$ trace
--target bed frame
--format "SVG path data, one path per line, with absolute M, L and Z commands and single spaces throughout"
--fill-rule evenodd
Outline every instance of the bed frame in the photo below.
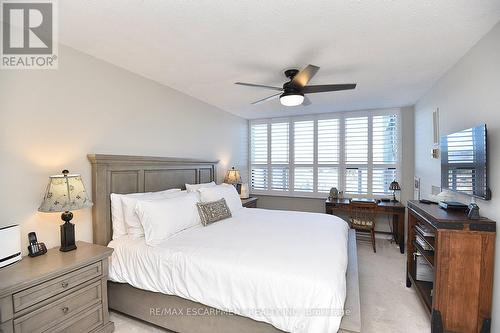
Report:
M 203 183 L 217 180 L 217 161 L 155 157 L 92 154 L 88 157 L 92 166 L 93 230 L 93 243 L 107 245 L 112 238 L 111 210 L 110 193 L 131 193 L 157 191 L 173 188 L 184 188 L 185 183 Z M 214 308 L 179 297 L 137 289 L 127 284 L 108 282 L 108 296 L 109 308 L 122 313 L 176 332 L 197 333 L 228 333 L 232 332 L 249 333 L 277 333 L 282 331 L 267 323 L 261 322 L 245 317 L 229 313 L 224 313 Z M 345 306 L 346 313 L 342 319 L 339 332 L 361 332 L 361 326 L 357 254 L 355 233 L 350 229 L 348 246 L 347 295 Z

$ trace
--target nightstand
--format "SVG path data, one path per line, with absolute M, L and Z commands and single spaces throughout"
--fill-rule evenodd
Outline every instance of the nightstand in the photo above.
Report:
M 109 321 L 107 298 L 107 288 L 108 258 L 114 249 L 103 246 L 81 242 L 77 242 L 77 249 L 69 252 L 62 252 L 57 248 L 50 249 L 46 254 L 33 258 L 25 256 L 20 262 L 0 269 L 0 332 L 14 332 L 18 333 L 29 332 L 79 332 L 106 333 L 114 331 L 114 323 Z
M 257 197 L 250 197 L 246 199 L 241 199 L 241 200 L 243 207 L 250 208 L 255 208 L 257 207 L 257 203 L 258 199 Z

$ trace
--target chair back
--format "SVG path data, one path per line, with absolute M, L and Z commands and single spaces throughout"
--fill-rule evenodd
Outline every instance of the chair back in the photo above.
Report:
M 349 206 L 350 206 L 349 212 L 349 216 L 351 227 L 356 228 L 360 226 L 363 227 L 363 226 L 370 229 L 374 226 L 375 222 L 377 203 L 371 202 L 351 202 Z

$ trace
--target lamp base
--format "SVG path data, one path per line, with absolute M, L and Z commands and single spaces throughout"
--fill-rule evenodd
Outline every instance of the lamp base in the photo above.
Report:
M 60 226 L 61 244 L 60 251 L 65 252 L 71 251 L 76 249 L 75 238 L 75 226 L 70 221 L 73 217 L 73 213 L 67 211 L 61 214 L 61 218 L 66 222 Z

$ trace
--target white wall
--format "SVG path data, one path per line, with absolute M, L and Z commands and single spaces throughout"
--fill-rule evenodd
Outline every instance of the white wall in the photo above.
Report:
M 59 245 L 60 214 L 37 213 L 37 209 L 42 199 L 49 175 L 58 173 L 66 168 L 73 172 L 82 174 L 87 190 L 91 192 L 90 164 L 86 157 L 88 153 L 128 154 L 194 158 L 219 160 L 219 179 L 221 180 L 226 169 L 233 165 L 242 169 L 244 175 L 247 165 L 247 121 L 174 90 L 69 48 L 61 46 L 59 50 L 59 70 L 0 71 L 0 226 L 18 223 L 22 225 L 23 246 L 27 246 L 27 232 L 36 231 L 38 238 L 50 247 Z M 91 209 L 75 211 L 76 235 L 78 240 L 92 241 Z
M 486 201 L 478 200 L 482 215 L 500 222 L 500 22 L 452 68 L 448 71 L 428 93 L 417 102 L 415 109 L 415 174 L 421 178 L 421 192 L 424 197 L 431 193 L 431 185 L 440 186 L 440 160 L 430 158 L 430 151 L 432 144 L 432 110 L 440 108 L 440 134 L 444 135 L 486 122 L 488 128 L 489 162 L 489 179 L 492 192 L 492 201 Z M 499 238 L 497 234 L 493 311 L 497 316 L 493 318 L 492 332 L 500 332 L 500 245 Z M 463 196 L 457 196 L 458 200 L 466 203 L 470 202 L 470 198 Z
M 402 188 L 400 199 L 404 203 L 413 198 L 414 161 L 414 111 L 413 107 L 401 107 L 401 133 L 402 140 L 400 148 L 402 161 L 401 166 L 401 179 L 398 180 Z M 326 193 L 324 199 L 303 198 L 262 195 L 258 195 L 259 199 L 258 204 L 258 208 L 289 210 L 294 210 L 310 212 L 316 212 L 321 213 L 325 211 L 324 201 L 328 195 Z M 390 231 L 387 217 L 382 217 L 377 224 L 376 230 L 386 231 Z

